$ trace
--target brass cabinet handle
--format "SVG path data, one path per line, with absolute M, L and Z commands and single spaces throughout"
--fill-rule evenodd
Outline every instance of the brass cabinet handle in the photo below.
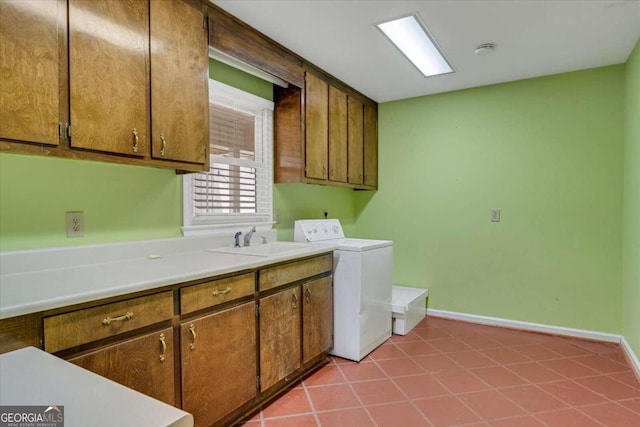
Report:
M 306 302 L 309 303 L 311 302 L 312 293 L 311 292 L 310 287 L 307 287 L 306 290 Z
M 162 133 L 160 134 L 161 144 L 162 142 L 160 154 L 164 157 L 165 156 L 166 148 L 166 141 L 164 133 Z
M 232 290 L 231 287 L 228 287 L 223 290 L 214 290 L 212 294 L 214 296 L 223 295 L 228 293 Z
M 137 128 L 133 128 L 132 132 L 133 136 L 133 151 L 134 153 L 138 153 L 139 143 L 139 138 Z
M 160 361 L 163 362 L 166 360 L 166 348 L 167 350 L 166 343 L 166 338 L 164 333 L 161 333 L 159 339 L 162 346 L 162 352 L 159 357 Z
M 189 326 L 189 330 L 192 336 L 192 343 L 190 343 L 190 350 L 194 350 L 195 348 L 196 335 L 195 326 L 196 325 L 192 324 Z
M 295 293 L 295 289 L 292 294 L 292 304 L 293 308 L 297 308 L 298 297 L 296 291 Z
M 134 314 L 133 312 L 128 312 L 125 314 L 120 316 L 114 317 L 116 318 L 107 317 L 102 320 L 102 324 L 105 325 L 110 325 L 112 322 L 117 321 L 122 321 L 129 320 L 133 318 Z

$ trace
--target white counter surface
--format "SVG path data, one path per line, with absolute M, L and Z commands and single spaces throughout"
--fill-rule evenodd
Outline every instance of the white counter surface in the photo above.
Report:
M 64 406 L 64 427 L 114 427 L 193 427 L 193 415 L 130 389 L 33 347 L 28 347 L 0 355 L 0 405 L 29 405 Z
M 197 237 L 191 238 L 165 239 L 123 243 L 0 253 L 0 319 L 126 294 L 242 270 L 257 268 L 265 265 L 335 250 L 336 245 L 310 245 L 291 243 L 293 250 L 274 255 L 265 256 L 237 255 L 206 250 L 222 246 L 230 240 Z

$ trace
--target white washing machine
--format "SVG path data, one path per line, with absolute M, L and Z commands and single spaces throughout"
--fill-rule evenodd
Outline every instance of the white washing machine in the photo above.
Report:
M 351 360 L 359 361 L 391 336 L 392 328 L 392 267 L 393 241 L 345 238 L 341 224 L 336 218 L 323 220 L 295 220 L 294 240 L 299 242 L 318 243 L 331 243 L 340 246 L 334 253 L 334 347 L 330 354 Z

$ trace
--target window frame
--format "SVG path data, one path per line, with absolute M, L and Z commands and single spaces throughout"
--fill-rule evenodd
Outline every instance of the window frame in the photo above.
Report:
M 268 100 L 214 80 L 209 79 L 209 105 L 213 104 L 233 109 L 256 116 L 267 110 L 271 112 L 262 119 L 262 130 L 256 127 L 255 136 L 256 145 L 262 144 L 264 163 L 267 169 L 265 186 L 267 194 L 262 197 L 268 202 L 267 213 L 245 214 L 227 214 L 209 215 L 202 217 L 194 215 L 193 200 L 193 174 L 183 175 L 183 224 L 181 228 L 184 236 L 208 234 L 226 234 L 230 231 L 236 231 L 240 228 L 256 226 L 259 230 L 270 230 L 273 226 L 273 119 L 274 102 Z M 213 166 L 215 155 L 211 153 L 209 157 L 211 167 Z M 261 184 L 256 181 L 256 192 Z

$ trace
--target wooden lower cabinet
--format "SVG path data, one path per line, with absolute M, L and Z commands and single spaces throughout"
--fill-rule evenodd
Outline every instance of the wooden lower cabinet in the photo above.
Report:
M 70 362 L 147 395 L 171 405 L 175 405 L 175 391 L 173 329 L 168 328 L 156 332 L 138 337 L 91 352 L 87 354 L 69 359 Z
M 197 283 L 178 284 L 172 289 L 94 304 L 84 304 L 74 309 L 30 314 L 0 321 L 0 353 L 30 345 L 36 345 L 90 371 L 193 414 L 196 427 L 225 426 L 234 425 L 311 372 L 327 362 L 326 355 L 333 345 L 333 300 L 332 253 L 325 253 L 228 275 L 210 278 Z
M 212 425 L 255 397 L 257 393 L 256 379 L 257 375 L 256 328 L 256 317 L 255 302 L 250 302 L 229 309 L 204 316 L 181 324 L 182 396 L 183 409 L 194 416 L 195 426 L 200 427 Z
M 303 323 L 302 327 L 303 357 L 303 363 L 307 363 L 333 347 L 333 285 L 332 276 L 330 276 L 306 283 L 302 286 L 303 298 Z
M 272 295 L 260 298 L 260 384 L 263 392 L 286 378 L 301 366 L 301 333 L 300 286 L 288 288 Z

